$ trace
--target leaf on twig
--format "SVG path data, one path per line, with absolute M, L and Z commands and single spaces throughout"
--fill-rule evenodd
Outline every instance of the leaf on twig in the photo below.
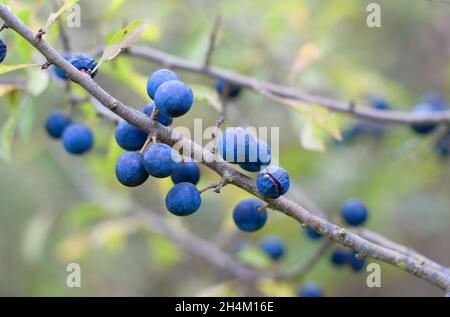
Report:
M 41 66 L 42 65 L 36 64 L 18 64 L 16 65 L 0 65 L 0 75 L 3 74 L 14 71 L 22 69 Z
M 192 91 L 193 89 L 194 99 L 196 100 L 207 105 L 211 106 L 215 109 L 216 109 L 218 113 L 222 113 L 222 103 L 218 94 L 215 89 L 212 88 L 207 86 L 201 85 L 191 85 Z
M 291 70 L 291 74 L 292 73 L 296 74 L 304 69 L 316 60 L 321 56 L 321 51 L 318 46 L 314 43 L 312 42 L 308 42 L 301 47 L 298 52 Z
M 47 30 L 52 23 L 63 13 L 70 7 L 78 2 L 80 0 L 66 0 L 61 8 L 56 12 L 50 14 L 44 29 Z
M 108 38 L 111 38 L 107 41 L 105 50 L 96 68 L 98 69 L 103 62 L 107 62 L 113 59 L 119 55 L 123 49 L 125 49 L 137 42 L 140 36 L 149 25 L 141 20 L 134 20 L 126 27 L 118 31 Z
M 20 107 L 16 105 L 13 109 L 10 115 L 3 126 L 1 132 L 0 155 L 0 157 L 7 161 L 11 161 L 11 148 L 12 142 L 16 128 L 20 115 Z

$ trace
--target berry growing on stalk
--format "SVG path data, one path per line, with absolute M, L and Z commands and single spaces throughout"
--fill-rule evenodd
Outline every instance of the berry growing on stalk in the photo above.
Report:
M 82 124 L 76 124 L 74 123 L 65 128 L 62 135 L 62 139 L 64 147 L 69 153 L 77 155 L 82 154 L 90 150 L 93 144 L 93 134 L 91 129 Z
M 259 148 L 263 151 L 267 152 L 268 148 L 266 144 L 261 141 L 261 146 L 258 147 L 258 141 L 247 131 L 241 127 L 235 128 L 228 128 L 221 135 L 218 143 L 219 151 L 223 159 L 233 164 L 238 164 L 242 163 L 245 168 L 256 169 L 257 165 L 261 165 L 262 163 L 259 159 L 263 156 L 267 161 L 267 157 L 258 153 Z M 254 163 L 256 164 L 245 164 L 243 163 Z
M 341 216 L 349 225 L 353 226 L 357 226 L 363 224 L 366 220 L 368 215 L 368 211 L 365 205 L 359 200 L 355 199 L 352 199 L 345 201 L 341 208 Z
M 179 162 L 176 167 L 173 171 L 171 177 L 173 182 L 176 184 L 183 182 L 187 182 L 191 183 L 195 185 L 197 184 L 200 178 L 200 170 L 198 164 L 195 162 Z
M 215 83 L 215 87 L 220 96 L 231 98 L 235 98 L 238 97 L 241 91 L 241 87 L 240 86 L 233 83 L 228 82 L 222 79 L 218 78 Z
M 301 287 L 298 291 L 298 296 L 301 297 L 321 297 L 323 296 L 323 292 L 321 287 L 317 283 L 309 282 Z
M 439 103 L 434 102 L 432 103 L 422 103 L 416 106 L 415 110 L 414 108 L 414 113 L 419 114 L 423 114 L 443 111 L 445 110 L 445 106 L 444 105 Z M 438 124 L 430 123 L 415 123 L 411 125 L 411 126 L 414 131 L 420 134 L 426 134 L 430 133 L 436 129 L 437 125 Z
M 334 250 L 331 256 L 331 261 L 334 265 L 338 266 L 342 266 L 346 264 L 348 260 L 349 256 L 348 252 L 346 250 L 339 248 L 335 250 Z
M 306 227 L 304 230 L 305 233 L 307 237 L 313 240 L 321 239 L 322 235 L 313 229 L 309 227 Z
M 173 214 L 179 216 L 185 216 L 190 215 L 196 211 L 197 211 L 201 204 L 201 198 L 200 194 L 198 190 L 193 184 L 185 182 L 181 182 L 183 183 L 176 184 L 168 193 L 166 197 L 165 202 L 167 209 Z
M 261 241 L 261 242 L 260 246 L 262 250 L 266 252 L 273 260 L 277 260 L 284 256 L 284 252 L 285 254 L 285 249 L 283 241 L 279 238 L 275 236 L 270 236 L 265 238 Z
M 250 232 L 257 231 L 263 227 L 267 220 L 267 211 L 262 202 L 257 199 L 250 198 L 242 201 L 235 206 L 233 213 L 233 219 L 237 227 L 243 231 Z
M 263 196 L 268 198 L 275 199 L 285 194 L 288 190 L 290 186 L 290 181 L 289 176 L 285 170 L 280 167 L 272 165 L 273 166 L 269 166 L 261 171 L 260 172 L 257 177 L 257 189 Z
M 249 158 L 250 162 L 247 162 L 239 163 L 239 166 L 243 169 L 250 172 L 255 172 L 260 171 L 263 166 L 266 166 L 270 164 L 271 160 L 271 150 L 269 146 L 265 142 L 260 139 L 258 139 L 257 141 L 256 139 L 257 145 L 257 152 L 256 163 L 255 160 L 254 162 L 252 157 Z
M 160 113 L 166 116 L 173 117 L 179 117 L 185 114 L 189 111 L 192 106 L 193 102 L 193 94 L 191 88 L 185 84 L 180 81 L 176 80 L 171 80 L 164 83 L 156 90 L 154 100 L 156 106 Z
M 169 126 L 172 124 L 173 120 L 172 118 L 159 113 L 157 117 L 157 122 L 165 126 Z M 153 102 L 148 104 L 142 109 L 142 111 L 143 113 L 148 116 L 151 117 L 153 111 L 155 106 Z
M 54 138 L 58 138 L 57 139 L 61 137 L 63 132 L 72 122 L 72 120 L 70 116 L 64 112 L 60 111 L 53 111 L 48 117 L 46 123 L 46 129 L 49 135 Z
M 143 165 L 143 158 L 141 153 L 137 152 L 125 152 L 117 159 L 115 170 L 116 176 L 120 183 L 126 186 L 130 187 L 134 187 L 138 186 L 142 184 L 146 181 L 149 176 Z
M 351 250 L 348 256 L 348 261 L 354 271 L 359 271 L 363 269 L 365 265 L 365 261 L 363 257 L 363 259 L 358 259 L 357 256 L 357 252 Z
M 132 125 L 125 121 L 121 121 L 117 127 L 115 133 L 115 138 L 120 147 L 128 151 L 136 151 L 141 149 L 145 143 L 148 137 L 147 133 Z
M 149 77 L 147 84 L 147 92 L 150 98 L 154 100 L 156 90 L 160 87 L 159 86 L 168 81 L 173 80 L 178 80 L 178 76 L 172 71 L 168 69 L 160 69 L 156 71 Z
M 172 148 L 165 144 L 161 143 L 157 143 L 149 146 L 147 150 L 144 154 L 144 160 L 143 164 L 148 173 L 153 176 L 159 178 L 164 178 L 170 176 L 176 167 L 178 162 L 175 161 L 176 155 Z
M 1 64 L 4 60 L 6 56 L 7 52 L 7 46 L 0 38 L 0 62 Z

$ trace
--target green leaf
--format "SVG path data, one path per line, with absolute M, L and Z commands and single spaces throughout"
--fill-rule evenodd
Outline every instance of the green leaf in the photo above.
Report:
M 304 148 L 308 150 L 315 151 L 319 151 L 321 152 L 325 150 L 325 137 L 322 129 L 318 125 L 311 121 L 307 121 L 301 132 L 301 143 Z
M 42 66 L 38 64 L 18 64 L 16 65 L 0 65 L 0 75 L 3 74 L 14 71 L 27 68 L 34 67 Z
M 261 249 L 254 247 L 251 246 L 243 248 L 240 252 L 239 250 L 238 255 L 237 253 L 238 260 L 247 265 L 258 268 L 267 268 L 271 266 L 272 265 L 272 261 L 270 257 L 263 251 Z
M 103 62 L 107 62 L 113 59 L 120 54 L 122 50 L 129 47 L 138 41 L 139 38 L 142 33 L 149 25 L 141 20 L 134 20 L 126 27 L 109 36 L 109 40 L 107 41 L 105 50 L 96 68 L 98 69 Z
M 18 129 L 20 137 L 22 141 L 27 141 L 30 137 L 32 133 L 35 119 L 35 107 L 33 103 L 33 99 L 30 98 L 29 101 L 24 107 L 21 112 L 20 120 L 18 124 Z
M 222 111 L 222 103 L 218 94 L 215 89 L 212 88 L 208 86 L 200 85 L 191 85 L 192 91 L 193 89 L 194 99 L 200 102 L 210 106 L 214 108 L 217 112 L 221 113 Z
M 78 2 L 80 0 L 66 0 L 64 4 L 57 12 L 51 13 L 44 28 L 44 29 L 48 29 L 51 24 L 63 13 L 70 7 Z

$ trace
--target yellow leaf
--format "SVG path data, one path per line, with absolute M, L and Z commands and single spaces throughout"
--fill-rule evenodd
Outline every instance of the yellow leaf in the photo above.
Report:
M 1 85 L 0 86 L 0 97 L 5 95 L 17 89 L 17 87 L 11 84 L 3 84 Z
M 0 65 L 0 75 L 3 74 L 14 71 L 27 68 L 40 66 L 42 65 L 36 64 L 18 64 L 16 65 Z

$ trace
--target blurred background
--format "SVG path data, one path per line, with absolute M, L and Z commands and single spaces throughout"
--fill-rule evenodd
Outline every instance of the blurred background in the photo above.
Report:
M 114 174 L 115 161 L 122 152 L 114 140 L 114 127 L 105 120 L 97 117 L 88 102 L 73 110 L 73 117 L 93 127 L 95 134 L 95 148 L 83 157 L 69 156 L 58 141 L 48 138 L 44 126 L 47 115 L 55 109 L 69 109 L 69 98 L 50 71 L 25 70 L 1 75 L 2 82 L 25 79 L 33 93 L 25 93 L 18 86 L 11 90 L 0 89 L 0 122 L 2 129 L 2 158 L 0 164 L 0 295 L 51 296 L 195 296 L 200 295 L 237 296 L 295 296 L 299 286 L 310 281 L 320 284 L 326 296 L 442 296 L 442 291 L 426 282 L 387 264 L 380 263 L 382 271 L 381 288 L 367 288 L 366 283 L 367 271 L 354 272 L 348 267 L 337 268 L 329 261 L 334 245 L 327 249 L 307 274 L 285 281 L 263 280 L 254 289 L 155 230 L 151 230 L 131 215 L 141 206 L 223 249 L 232 257 L 246 265 L 267 269 L 289 269 L 307 261 L 323 242 L 307 237 L 298 223 L 278 212 L 270 211 L 267 224 L 262 230 L 251 234 L 239 232 L 232 221 L 232 210 L 239 201 L 250 196 L 243 191 L 227 185 L 219 196 L 211 191 L 202 195 L 202 207 L 194 215 L 181 219 L 169 214 L 164 208 L 164 197 L 173 184 L 170 179 L 149 179 L 143 186 L 132 189 L 120 186 Z M 333 98 L 371 105 L 373 97 L 381 98 L 394 110 L 411 110 L 432 90 L 450 101 L 450 4 L 439 1 L 378 0 L 381 10 L 381 28 L 369 28 L 366 23 L 368 1 L 355 0 L 213 1 L 138 0 L 120 1 L 81 1 L 81 28 L 67 28 L 72 49 L 77 52 L 94 52 L 106 35 L 122 28 L 134 19 L 145 19 L 150 25 L 137 44 L 153 47 L 194 62 L 202 63 L 216 15 L 222 20 L 211 64 L 264 80 L 297 87 L 301 90 Z M 246 90 L 229 103 L 224 127 L 248 124 L 280 128 L 280 165 L 288 171 L 293 182 L 336 222 L 340 224 L 339 209 L 345 199 L 356 197 L 364 201 L 370 212 L 367 227 L 409 247 L 444 265 L 450 265 L 449 162 L 445 154 L 435 151 L 435 144 L 445 129 L 441 127 L 431 134 L 420 136 L 404 125 L 378 126 L 374 129 L 345 115 L 335 114 L 333 121 L 345 137 L 343 142 L 337 142 L 322 128 L 315 127 L 315 137 L 302 144 L 300 134 L 308 122 L 304 112 L 292 109 L 251 91 Z M 114 60 L 101 66 L 96 81 L 120 100 L 139 109 L 150 101 L 146 93 L 146 79 L 161 65 L 123 54 Z M 33 30 L 44 24 L 52 10 L 51 1 L 7 1 Z M 6 64 L 43 63 L 43 58 L 11 31 L 3 31 L 0 37 L 10 45 Z M 242 256 L 235 249 L 243 242 L 257 247 L 261 238 L 277 234 L 285 243 L 286 253 L 282 260 L 274 262 L 254 250 Z M 193 127 L 194 118 L 203 118 L 203 126 L 214 125 L 218 114 L 212 102 L 196 100 L 190 113 L 174 121 L 174 126 Z M 197 74 L 177 71 L 183 81 L 212 98 L 214 79 Z M 73 261 L 81 266 L 81 288 L 68 288 L 66 266 Z M 216 174 L 202 167 L 199 188 L 218 180 Z M 56 23 L 49 29 L 48 40 L 62 52 Z M 295 190 L 286 195 L 300 204 L 307 204 Z M 81 89 L 75 89 L 76 94 L 85 95 Z

